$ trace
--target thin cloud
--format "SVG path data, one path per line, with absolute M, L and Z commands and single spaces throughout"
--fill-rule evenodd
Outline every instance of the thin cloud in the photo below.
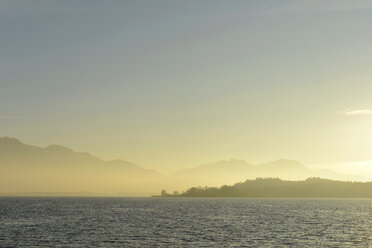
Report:
M 347 109 L 341 112 L 344 114 L 347 115 L 372 115 L 372 109 Z

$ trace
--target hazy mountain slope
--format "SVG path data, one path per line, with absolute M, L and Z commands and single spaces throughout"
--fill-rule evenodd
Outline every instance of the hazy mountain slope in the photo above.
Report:
M 242 160 L 238 160 L 230 159 L 232 160 L 225 161 L 225 160 L 214 163 L 200 165 L 194 168 L 190 168 L 181 170 L 176 172 L 170 177 L 169 182 L 172 185 L 181 184 L 184 186 L 189 187 L 195 185 L 201 185 L 218 186 L 225 183 L 231 183 L 242 180 L 245 180 L 247 175 L 253 170 L 253 166 Z
M 341 175 L 335 172 L 328 170 L 312 170 L 297 161 L 282 159 L 258 165 L 253 165 L 241 160 L 232 160 L 226 161 L 221 161 L 214 163 L 202 165 L 196 167 L 178 171 L 172 175 L 167 188 L 174 190 L 177 184 L 182 185 L 185 187 L 199 186 L 220 186 L 224 184 L 230 184 L 248 179 L 254 179 L 258 177 L 275 177 L 287 180 L 302 180 L 311 177 L 319 177 L 338 180 L 361 180 L 365 179 L 362 177 L 347 175 Z
M 137 165 L 121 160 L 110 161 L 106 162 L 98 158 L 87 153 L 79 153 L 65 147 L 54 145 L 43 148 L 24 144 L 17 139 L 4 137 L 6 138 L 0 138 L 0 193 L 15 192 L 72 192 L 83 191 L 101 194 L 150 194 L 160 189 L 162 177 L 158 172 L 145 169 Z

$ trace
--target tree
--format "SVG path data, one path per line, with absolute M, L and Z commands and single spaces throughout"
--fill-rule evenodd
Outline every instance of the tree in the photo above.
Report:
M 164 197 L 168 196 L 170 195 L 166 192 L 167 191 L 163 189 L 161 192 L 161 196 Z

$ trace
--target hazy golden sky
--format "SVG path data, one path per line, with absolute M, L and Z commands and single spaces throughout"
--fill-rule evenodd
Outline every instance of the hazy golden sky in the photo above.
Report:
M 105 159 L 121 158 L 147 167 L 167 172 L 221 159 L 239 158 L 254 163 L 281 158 L 296 159 L 308 165 L 324 166 L 341 164 L 358 172 L 372 169 L 372 122 L 372 1 L 314 1 L 280 1 L 274 0 L 234 1 L 17 1 L 0 1 L 0 136 L 16 137 L 27 143 L 38 145 L 60 144 L 78 151 L 86 151 Z

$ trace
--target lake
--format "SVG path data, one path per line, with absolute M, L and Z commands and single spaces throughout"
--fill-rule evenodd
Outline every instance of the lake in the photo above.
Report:
M 27 197 L 0 197 L 0 247 L 144 247 L 372 247 L 372 199 L 287 199 L 181 198 L 79 198 Z

